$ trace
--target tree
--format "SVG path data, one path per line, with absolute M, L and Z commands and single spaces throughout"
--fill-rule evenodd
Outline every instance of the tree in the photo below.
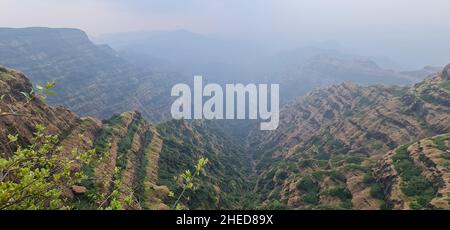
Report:
M 70 209 L 71 207 L 62 193 L 63 188 L 68 188 L 78 183 L 85 177 L 83 173 L 74 169 L 74 165 L 90 164 L 95 154 L 95 150 L 81 151 L 74 149 L 69 157 L 65 156 L 61 157 L 62 149 L 57 135 L 48 135 L 44 134 L 45 128 L 43 125 L 37 125 L 31 145 L 27 147 L 18 147 L 17 151 L 10 157 L 0 156 L 0 210 L 11 209 L 29 210 L 40 209 Z M 9 143 L 17 142 L 17 136 L 13 135 L 8 135 Z
M 43 86 L 42 86 L 38 84 L 36 86 L 37 91 L 36 92 L 33 88 L 28 92 L 20 92 L 25 98 L 26 99 L 25 106 L 35 99 L 44 100 L 50 95 L 54 95 L 55 91 L 52 90 L 56 86 L 56 82 L 48 82 Z M 12 97 L 9 95 L 0 95 L 0 103 L 4 103 L 9 110 L 10 111 L 2 111 L 1 107 L 0 109 L 0 117 L 13 116 L 31 116 L 28 114 L 23 114 L 18 112 L 14 110 L 12 106 L 4 102 L 7 96 Z
M 182 188 L 181 192 L 178 196 L 175 202 L 172 207 L 172 208 L 177 210 L 181 210 L 184 208 L 183 207 L 180 202 L 183 197 L 185 192 L 188 190 L 195 190 L 196 186 L 196 181 L 197 177 L 199 177 L 201 173 L 205 173 L 204 169 L 205 167 L 208 163 L 208 159 L 206 158 L 202 158 L 198 160 L 194 173 L 193 173 L 189 170 L 187 170 L 179 175 L 180 176 L 173 178 L 175 179 L 179 182 Z M 169 195 L 170 197 L 174 197 L 174 193 L 170 191 Z

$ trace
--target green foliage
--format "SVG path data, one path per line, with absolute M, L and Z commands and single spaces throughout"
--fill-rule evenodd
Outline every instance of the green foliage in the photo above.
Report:
M 311 205 L 318 205 L 319 203 L 319 198 L 317 193 L 308 193 L 302 197 L 302 201 Z
M 27 103 L 37 98 L 43 100 L 44 100 L 48 97 L 47 96 L 56 94 L 56 93 L 53 89 L 56 85 L 56 83 L 54 82 L 48 82 L 43 86 L 42 86 L 39 84 L 36 85 L 36 89 L 39 91 L 35 91 L 33 87 L 29 92 L 20 92 L 25 98 L 27 101 Z
M 391 92 L 394 97 L 401 97 L 405 95 L 407 93 L 408 89 L 409 88 L 405 87 L 394 86 L 394 88 L 392 92 Z
M 122 184 L 122 175 L 127 165 L 127 154 L 131 147 L 134 138 L 139 126 L 140 120 L 136 117 L 129 126 L 126 135 L 122 138 L 121 138 L 118 144 L 118 148 L 116 165 L 112 181 L 111 182 L 111 187 L 112 191 L 108 194 L 99 193 L 92 181 L 88 181 L 87 186 L 89 187 L 91 195 L 90 198 L 90 202 L 97 205 L 96 209 L 105 210 L 121 210 L 130 208 L 135 203 L 140 203 L 144 200 L 143 195 L 143 190 L 144 183 L 136 188 L 127 188 Z M 110 141 L 111 137 L 114 133 L 114 129 L 119 125 L 123 125 L 123 120 L 121 116 L 114 116 L 104 122 L 104 127 L 101 131 L 95 142 L 95 148 L 101 154 L 97 157 L 102 157 L 109 152 L 111 145 Z M 146 174 L 141 170 L 145 171 L 145 167 L 139 167 L 140 171 L 137 172 L 137 177 L 139 181 L 142 181 Z M 86 173 L 93 177 L 93 168 L 85 168 Z M 140 156 L 145 157 L 145 154 L 141 153 Z M 147 140 L 143 140 L 143 143 L 147 143 Z M 144 138 L 148 138 L 147 134 Z M 141 164 L 145 164 L 145 162 L 141 162 Z M 136 197 L 139 200 L 135 200 Z
M 18 138 L 18 134 L 15 135 L 9 134 L 7 135 L 9 142 L 10 143 L 17 142 Z
M 318 183 L 315 182 L 312 177 L 307 176 L 309 177 L 302 178 L 297 184 L 297 188 L 301 190 L 305 191 L 309 193 L 316 193 L 319 191 L 319 187 Z
M 158 184 L 165 185 L 177 195 L 181 193 L 182 189 L 177 181 L 172 179 L 187 169 L 193 170 L 193 165 L 197 164 L 199 159 L 203 157 L 209 159 L 208 170 L 208 176 L 198 182 L 198 189 L 194 191 L 186 191 L 183 204 L 192 209 L 230 209 L 243 206 L 242 196 L 248 193 L 256 182 L 256 178 L 248 178 L 251 168 L 247 159 L 242 149 L 233 142 L 222 136 L 216 136 L 215 132 L 210 132 L 208 128 L 195 126 L 195 124 L 186 124 L 182 121 L 172 121 L 157 125 L 158 132 L 163 139 L 164 143 L 162 147 L 158 164 L 159 168 L 158 175 Z M 165 202 L 172 204 L 175 200 L 166 198 Z M 274 175 L 269 179 L 272 181 Z
M 236 207 L 237 209 L 244 210 L 256 210 L 260 204 L 259 203 L 260 199 L 259 194 L 253 193 L 245 193 L 247 194 L 243 194 L 240 205 Z
M 57 135 L 47 135 L 44 133 L 45 129 L 42 125 L 38 125 L 30 146 L 24 147 L 19 147 L 15 153 L 9 157 L 0 157 L 0 209 L 16 209 L 20 210 L 29 209 L 68 209 L 72 208 L 71 204 L 66 201 L 62 194 L 61 189 L 78 183 L 85 177 L 82 172 L 72 170 L 73 165 L 77 165 L 90 164 L 95 153 L 95 149 L 84 152 L 73 149 L 71 158 L 61 157 L 62 148 L 59 144 L 59 139 Z M 10 141 L 13 142 L 17 141 L 17 136 L 10 135 Z
M 25 98 L 27 102 L 27 103 L 33 100 L 34 98 L 34 89 L 30 89 L 32 90 L 29 92 L 20 92 Z
M 173 205 L 173 209 L 178 210 L 182 210 L 181 200 L 185 194 L 186 190 L 192 190 L 194 191 L 198 189 L 198 183 L 197 179 L 201 174 L 205 174 L 205 167 L 208 163 L 210 161 L 206 158 L 200 158 L 195 166 L 195 170 L 192 173 L 189 169 L 180 174 L 178 177 L 174 178 L 178 182 L 182 189 L 182 190 L 178 197 Z M 173 195 L 173 192 L 170 194 Z
M 347 170 L 354 171 L 370 172 L 370 168 L 367 166 L 359 164 L 355 164 L 351 163 L 352 164 L 347 164 L 344 166 Z
M 326 177 L 328 176 L 329 177 L 336 181 L 344 182 L 346 181 L 346 177 L 341 173 L 336 170 L 318 170 L 320 171 L 316 171 L 311 174 L 313 178 L 317 180 L 321 180 Z
M 383 187 L 379 184 L 377 182 L 375 178 L 372 173 L 373 172 L 368 172 L 364 175 L 363 179 L 363 183 L 368 186 L 370 186 L 370 193 L 371 197 L 381 200 L 384 200 L 384 196 Z
M 410 157 L 408 153 L 407 146 L 403 146 L 396 150 L 396 153 L 393 157 L 394 165 L 402 180 L 401 185 L 401 189 L 403 193 L 407 196 L 411 198 L 411 208 L 416 209 L 422 209 L 427 208 L 430 201 L 434 198 L 437 191 L 438 190 L 434 188 L 433 184 L 426 180 L 421 174 L 421 172 L 414 163 Z
M 280 182 L 281 182 L 288 178 L 289 174 L 284 170 L 279 169 L 275 174 L 275 179 Z
M 376 179 L 375 178 L 371 172 L 367 173 L 366 173 L 363 178 L 363 183 L 367 184 L 365 185 L 369 185 L 375 183 L 376 183 Z
M 440 84 L 441 87 L 449 91 L 450 91 L 450 81 L 448 80 L 444 81 Z
M 379 143 L 373 143 L 371 147 L 375 150 L 379 150 L 383 148 L 383 144 Z
M 324 192 L 325 195 L 327 195 L 340 198 L 343 201 L 350 199 L 352 199 L 352 195 L 348 189 L 344 186 L 339 186 L 330 189 Z
M 415 166 L 414 162 L 410 158 L 408 153 L 407 146 L 403 146 L 396 150 L 396 153 L 393 157 L 394 164 L 397 170 L 404 181 L 409 181 L 414 177 L 420 176 L 420 170 Z
M 272 201 L 267 205 L 266 205 L 265 209 L 270 210 L 287 210 L 288 208 L 287 206 L 283 204 L 279 201 L 278 200 L 274 200 Z
M 56 82 L 48 82 L 43 86 L 42 86 L 38 84 L 36 86 L 37 90 L 38 88 L 38 93 L 37 93 L 41 98 L 45 100 L 48 95 L 53 95 L 57 93 L 52 89 L 56 86 Z
M 110 138 L 112 134 L 112 130 L 110 127 L 106 127 L 102 129 L 100 135 L 96 138 L 95 143 L 95 148 L 97 149 L 97 153 L 103 156 L 104 155 L 110 150 L 111 146 L 111 144 L 109 138 Z
M 0 71 L 0 77 L 3 78 L 14 78 L 14 74 L 13 76 L 12 74 L 8 72 Z
M 139 201 L 139 202 L 143 208 L 147 208 L 146 205 L 147 198 L 145 195 L 145 186 L 147 174 L 148 158 L 147 154 L 150 147 L 151 141 L 153 136 L 151 131 L 147 131 L 144 135 L 141 141 L 147 147 L 145 148 L 141 148 L 141 150 L 138 155 L 139 157 L 139 165 L 137 173 L 137 187 L 135 193 L 135 195 Z
M 370 194 L 372 197 L 377 199 L 384 200 L 384 195 L 382 186 L 378 184 L 373 184 L 372 186 L 371 184 Z
M 439 150 L 446 152 L 446 151 L 450 150 L 450 135 L 443 135 L 438 137 L 437 137 L 433 139 L 433 142 Z
M 120 170 L 122 170 L 126 168 L 127 158 L 127 154 L 130 149 L 131 149 L 132 143 L 136 133 L 139 128 L 139 123 L 140 123 L 138 119 L 134 119 L 130 125 L 128 129 L 127 135 L 123 138 L 120 141 L 118 145 L 118 153 L 116 165 Z
M 357 104 L 358 102 L 360 106 L 370 106 L 374 104 L 375 102 L 370 100 L 369 98 L 361 95 L 357 100 Z
M 339 207 L 335 207 L 323 204 L 319 204 L 321 205 L 317 205 L 317 206 L 313 208 L 316 210 L 339 210 L 343 209 Z

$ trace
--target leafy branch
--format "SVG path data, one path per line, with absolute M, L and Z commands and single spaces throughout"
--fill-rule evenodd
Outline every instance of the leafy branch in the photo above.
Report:
M 189 170 L 187 170 L 179 175 L 180 176 L 173 178 L 176 180 L 180 183 L 182 187 L 182 191 L 181 191 L 172 207 L 173 209 L 178 210 L 182 210 L 183 208 L 180 202 L 184 195 L 187 190 L 195 190 L 196 186 L 195 185 L 195 179 L 200 176 L 201 173 L 205 173 L 204 169 L 205 167 L 208 163 L 209 162 L 207 158 L 202 158 L 198 160 L 194 173 L 193 173 Z M 174 193 L 173 192 L 169 192 L 169 197 L 174 197 Z
M 37 92 L 36 92 L 33 87 L 29 92 L 19 92 L 25 97 L 26 101 L 24 105 L 28 104 L 32 101 L 37 98 L 42 100 L 46 100 L 46 99 L 49 95 L 53 95 L 57 93 L 52 89 L 56 86 L 56 82 L 47 82 L 44 86 L 37 84 L 36 86 Z M 9 111 L 2 111 L 1 107 L 0 109 L 0 117 L 13 116 L 29 116 L 31 115 L 27 114 L 20 113 L 14 110 L 11 105 L 8 104 L 4 102 L 6 97 L 6 95 L 1 95 L 0 98 L 0 103 L 5 104 L 7 108 L 8 106 Z M 9 94 L 8 97 L 12 100 L 11 96 Z
M 31 145 L 27 147 L 18 147 L 17 151 L 10 157 L 0 155 L 0 196 L 0 210 L 7 209 L 67 209 L 71 207 L 66 205 L 66 198 L 63 196 L 61 187 L 69 187 L 78 183 L 85 177 L 83 173 L 72 169 L 74 165 L 82 165 L 89 164 L 93 156 L 95 156 L 95 150 L 90 150 L 83 152 L 73 149 L 71 157 L 61 157 L 62 149 L 59 139 L 57 135 L 48 135 L 44 134 L 45 128 L 43 125 L 36 125 L 36 131 L 33 136 Z M 18 135 L 8 135 L 9 143 L 14 143 L 18 141 Z

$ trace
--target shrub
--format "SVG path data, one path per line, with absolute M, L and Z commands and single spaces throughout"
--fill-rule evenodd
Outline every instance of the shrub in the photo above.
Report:
M 439 150 L 446 152 L 449 148 L 448 144 L 445 142 L 450 142 L 450 135 L 445 135 L 443 136 L 437 137 L 433 139 L 433 142 Z
M 286 171 L 282 170 L 278 170 L 275 175 L 276 180 L 281 181 L 286 179 L 286 177 L 287 179 L 289 175 Z
M 0 210 L 10 209 L 15 210 L 61 209 L 69 209 L 73 207 L 68 203 L 61 190 L 62 187 L 70 187 L 79 183 L 85 176 L 82 172 L 71 170 L 74 163 L 80 165 L 91 164 L 94 159 L 95 150 L 89 150 L 85 152 L 80 152 L 76 149 L 73 150 L 71 158 L 61 158 L 62 148 L 60 144 L 60 140 L 57 135 L 48 135 L 44 134 L 45 127 L 42 125 L 37 125 L 32 142 L 29 146 L 18 148 L 16 152 L 10 157 L 6 158 L 0 155 L 0 175 L 2 175 L 0 182 Z M 8 135 L 10 143 L 17 142 L 18 137 L 14 135 Z
M 382 186 L 381 186 L 378 184 L 374 184 L 371 186 L 370 195 L 374 198 L 382 200 L 384 199 L 384 195 Z
M 279 201 L 277 200 L 273 200 L 273 201 L 269 203 L 266 207 L 268 210 L 284 210 L 289 209 L 286 206 Z
M 372 173 L 367 173 L 363 178 L 363 183 L 367 184 L 368 185 L 375 183 L 376 183 L 375 177 L 374 177 Z
M 309 177 L 302 178 L 297 184 L 297 188 L 301 190 L 305 191 L 309 193 L 316 193 L 319 191 L 319 187 L 317 183 L 310 177 L 308 176 Z
M 319 198 L 317 194 L 315 193 L 307 193 L 307 194 L 303 196 L 302 201 L 311 205 L 318 205 L 319 203 Z
M 337 186 L 339 187 L 332 188 L 326 191 L 325 194 L 330 196 L 337 197 L 344 201 L 345 200 L 352 199 L 352 195 L 348 189 L 344 186 Z
M 432 183 L 426 180 L 426 178 L 421 175 L 421 171 L 418 169 L 409 155 L 406 146 L 403 146 L 396 150 L 396 153 L 393 157 L 394 162 L 394 166 L 397 171 L 402 179 L 401 188 L 402 192 L 407 196 L 412 198 L 411 208 L 416 209 L 421 209 L 426 208 L 435 195 L 437 190 Z

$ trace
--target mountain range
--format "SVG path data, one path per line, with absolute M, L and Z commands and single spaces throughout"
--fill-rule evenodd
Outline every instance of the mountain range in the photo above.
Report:
M 118 53 L 106 45 L 94 45 L 83 31 L 75 29 L 60 29 L 38 28 L 12 29 L 4 28 L 0 30 L 0 65 L 18 69 L 27 74 L 33 82 L 42 84 L 48 81 L 54 81 L 58 83 L 58 97 L 48 99 L 49 103 L 67 106 L 78 114 L 105 118 L 117 113 L 133 110 L 140 110 L 148 120 L 161 120 L 167 114 L 163 114 L 170 102 L 170 87 L 181 78 L 174 73 L 164 72 L 153 72 L 146 69 L 140 68 L 121 57 Z
M 96 198 L 115 195 L 125 209 L 171 209 L 175 201 L 170 192 L 181 192 L 174 178 L 203 157 L 209 158 L 205 177 L 195 191 L 189 191 L 182 206 L 191 209 L 449 209 L 450 203 L 450 64 L 441 70 L 429 66 L 422 70 L 402 72 L 382 69 L 369 59 L 352 56 L 334 51 L 310 48 L 258 59 L 256 63 L 264 63 L 243 81 L 253 81 L 257 75 L 260 81 L 279 81 L 285 91 L 278 130 L 263 133 L 247 122 L 169 120 L 168 113 L 170 102 L 169 88 L 179 81 L 189 82 L 189 72 L 182 68 L 173 67 L 176 71 L 170 72 L 174 63 L 158 67 L 167 57 L 154 56 L 146 66 L 146 59 L 125 50 L 116 51 L 108 46 L 93 44 L 84 32 L 74 29 L 27 28 L 23 29 L 0 29 L 0 65 L 0 90 L 0 152 L 4 158 L 10 156 L 20 147 L 30 145 L 38 124 L 45 126 L 47 133 L 57 135 L 63 149 L 60 157 L 69 159 L 72 149 L 95 149 L 97 161 L 88 167 L 72 166 L 72 172 L 82 171 L 89 176 L 77 185 L 61 188 L 68 201 L 77 209 L 95 209 L 109 204 Z M 46 100 L 29 100 L 26 95 L 35 94 L 32 83 L 44 83 L 55 80 L 57 93 Z M 10 143 L 8 134 L 18 135 L 18 142 Z M 219 83 L 229 80 L 217 74 Z M 8 115 L 9 110 L 22 116 Z M 146 56 L 151 49 L 143 49 Z M 159 43 L 172 40 L 158 39 Z

